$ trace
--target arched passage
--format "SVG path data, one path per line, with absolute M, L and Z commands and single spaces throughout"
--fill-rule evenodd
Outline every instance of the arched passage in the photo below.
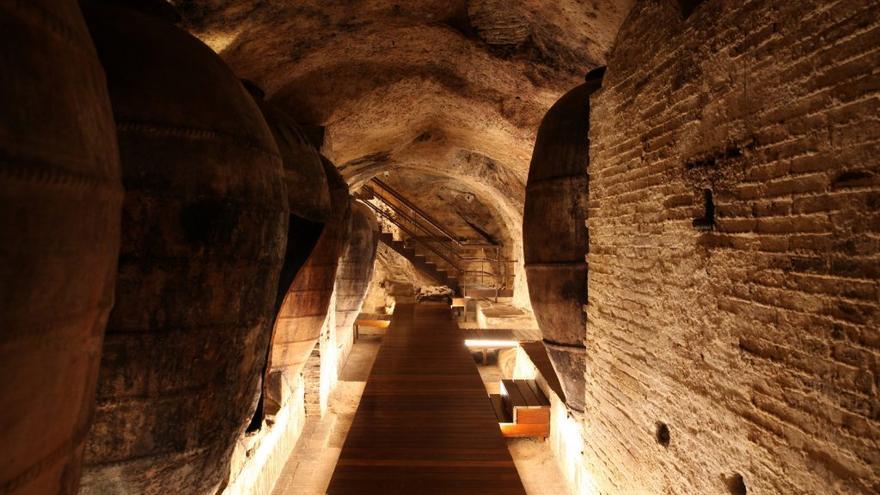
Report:
M 522 274 L 516 270 L 516 265 L 521 263 L 521 246 L 517 234 L 521 216 L 506 202 L 506 198 L 486 187 L 481 187 L 474 179 L 452 170 L 430 170 L 425 167 L 391 163 L 381 167 L 372 167 L 356 174 L 352 179 L 355 189 L 369 183 L 373 177 L 379 178 L 382 183 L 411 201 L 441 225 L 462 244 L 451 247 L 462 257 L 455 262 L 465 272 L 459 281 L 481 293 L 478 288 L 497 288 L 502 296 L 524 298 L 524 291 L 516 292 L 516 285 Z

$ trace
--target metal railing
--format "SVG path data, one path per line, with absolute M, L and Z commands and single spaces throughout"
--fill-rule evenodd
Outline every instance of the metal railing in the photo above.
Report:
M 460 239 L 433 217 L 383 182 L 377 179 L 373 179 L 363 187 L 359 196 L 384 222 L 380 221 L 380 227 L 386 222 L 399 230 L 401 239 L 405 243 L 412 243 L 425 249 L 441 260 L 443 265 L 448 265 L 448 270 L 458 275 L 461 290 L 467 287 L 494 290 L 497 299 L 498 293 L 508 288 L 512 273 L 510 264 L 515 261 L 502 258 L 503 245 L 495 242 L 470 242 L 465 239 Z M 476 269 L 472 266 L 478 263 L 480 268 Z
M 374 195 L 380 195 L 380 192 L 389 195 L 410 210 L 410 216 L 414 217 L 418 216 L 425 222 L 447 239 L 455 243 L 459 243 L 459 240 L 454 235 L 438 222 L 418 207 L 377 178 L 373 178 L 369 186 Z M 394 204 L 386 199 L 382 198 L 383 202 L 394 208 Z
M 395 218 L 391 216 L 380 208 L 369 201 L 364 202 L 379 215 L 394 224 L 398 228 L 406 233 L 413 239 L 436 255 L 440 257 L 450 265 L 456 273 L 460 273 L 464 271 L 448 256 L 430 244 L 423 241 L 419 241 L 412 230 L 397 222 Z

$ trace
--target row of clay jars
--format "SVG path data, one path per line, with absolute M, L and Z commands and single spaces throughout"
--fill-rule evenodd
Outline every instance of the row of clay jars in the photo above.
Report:
M 330 305 L 342 251 L 350 244 L 350 197 L 347 184 L 333 165 L 319 154 L 295 120 L 272 103 L 263 100 L 263 91 L 247 80 L 246 85 L 256 99 L 277 142 L 284 162 L 290 212 L 290 226 L 288 244 L 280 279 L 276 301 L 276 316 L 266 377 L 275 370 L 295 376 L 300 372 L 317 342 Z M 279 398 L 266 396 L 267 400 L 278 402 Z
M 36 494 L 75 493 L 80 474 L 80 461 L 91 418 L 103 333 L 112 302 L 119 242 L 122 189 L 116 137 L 104 75 L 76 1 L 70 0 L 0 0 L 0 61 L 0 193 L 0 353 L 0 494 Z
M 108 323 L 98 385 L 96 417 L 87 444 L 81 493 L 215 493 L 228 476 L 231 450 L 253 412 L 270 333 L 274 300 L 285 246 L 288 212 L 280 153 L 257 105 L 221 59 L 202 43 L 159 16 L 112 2 L 84 1 L 84 14 L 105 69 L 118 135 L 125 191 L 116 301 Z
M 336 225 L 347 225 L 348 191 L 332 165 L 286 167 L 287 193 L 283 185 L 279 153 L 258 109 L 219 58 L 209 49 L 155 14 L 164 8 L 145 13 L 100 2 L 85 2 L 88 22 L 106 73 L 116 126 L 115 133 L 102 73 L 75 3 L 49 0 L 27 3 L 2 1 L 4 28 L 18 42 L 6 47 L 33 46 L 34 50 L 5 53 L 22 68 L 1 81 L 7 103 L 18 112 L 3 118 L 0 150 L 3 154 L 0 227 L 6 238 L 2 258 L 3 315 L 11 330 L 3 335 L 0 399 L 6 406 L 0 424 L 8 440 L 0 466 L 0 493 L 74 493 L 79 479 L 80 460 L 92 410 L 97 364 L 101 361 L 96 420 L 88 438 L 83 493 L 213 493 L 228 475 L 228 454 L 254 408 L 260 371 L 264 368 L 273 317 L 287 285 L 278 283 L 288 222 L 288 205 L 304 223 L 332 220 L 325 174 L 336 174 Z M 339 226 L 321 231 L 329 252 L 340 251 Z M 118 283 L 102 356 L 101 339 L 111 301 L 119 251 Z M 120 250 L 120 153 L 125 191 Z
M 273 331 L 269 370 L 281 370 L 292 375 L 299 374 L 316 343 L 328 311 L 336 279 L 339 259 L 348 241 L 351 206 L 348 186 L 333 164 L 322 158 L 329 188 L 332 208 L 330 217 L 325 225 L 313 250 L 304 257 L 300 255 L 295 258 L 304 260 L 293 281 L 281 300 Z
M 355 201 L 353 205 L 349 231 L 349 241 L 345 250 L 340 259 L 338 273 L 336 279 L 336 343 L 341 350 L 340 357 L 346 356 L 354 342 L 353 327 L 362 307 L 373 272 L 379 239 L 379 226 L 373 211 L 365 204 Z M 340 372 L 345 363 L 345 359 L 339 359 Z
M 589 141 L 583 138 L 589 133 L 589 96 L 601 87 L 601 70 L 591 73 L 586 83 L 570 91 L 550 108 L 539 128 L 529 172 L 524 209 L 523 228 L 524 256 L 531 303 L 549 356 L 562 385 L 566 404 L 574 410 L 582 411 L 584 400 L 584 376 L 586 361 L 585 337 L 588 269 L 586 259 L 589 243 L 587 225 Z
M 275 339 L 279 312 L 284 302 L 288 300 L 287 316 L 298 311 L 291 303 L 300 303 L 299 311 L 306 311 L 309 301 L 288 297 L 289 291 L 296 290 L 294 282 L 297 276 L 309 261 L 320 239 L 333 213 L 327 177 L 321 156 L 293 118 L 272 103 L 265 100 L 263 90 L 251 81 L 242 80 L 258 104 L 275 139 L 282 157 L 289 210 L 289 224 L 287 246 L 279 279 L 273 311 L 276 321 L 273 325 L 272 341 L 266 350 L 267 362 L 263 372 L 263 393 L 251 426 L 260 426 L 267 411 L 264 407 L 267 400 L 274 401 L 269 411 L 277 411 L 279 397 L 269 397 L 271 391 L 267 387 L 270 376 L 269 364 Z M 306 319 L 301 333 L 311 335 L 313 331 L 310 319 Z M 332 288 L 322 290 L 321 294 L 329 305 Z M 314 339 L 304 338 L 307 343 L 311 342 L 308 352 L 314 344 Z M 332 264 L 327 269 L 336 270 Z

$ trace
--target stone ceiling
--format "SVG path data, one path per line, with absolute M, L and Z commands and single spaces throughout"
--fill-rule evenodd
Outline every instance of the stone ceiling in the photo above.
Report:
M 485 205 L 475 193 L 462 181 L 441 176 L 433 176 L 420 171 L 403 169 L 380 176 L 383 182 L 397 191 L 405 191 L 405 198 L 418 205 L 433 205 L 442 204 L 447 206 L 441 209 L 422 209 L 459 239 L 477 243 L 495 242 L 507 245 L 511 242 L 492 208 Z
M 309 0 L 287 1 L 251 0 L 174 0 L 184 19 L 184 26 L 222 55 L 238 76 L 253 80 L 300 122 L 325 126 L 324 154 L 337 164 L 353 188 L 379 172 L 400 168 L 428 172 L 426 180 L 439 176 L 464 181 L 483 203 L 491 205 L 518 245 L 525 182 L 537 128 L 545 112 L 563 93 L 579 84 L 588 70 L 603 63 L 617 31 L 634 0 Z

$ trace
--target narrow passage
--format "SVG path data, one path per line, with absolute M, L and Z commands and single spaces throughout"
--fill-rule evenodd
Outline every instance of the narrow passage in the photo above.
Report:
M 327 493 L 333 495 L 382 493 L 395 494 L 526 494 L 486 394 L 481 378 L 446 304 L 398 304 L 390 327 L 375 362 L 360 404 L 342 450 Z

